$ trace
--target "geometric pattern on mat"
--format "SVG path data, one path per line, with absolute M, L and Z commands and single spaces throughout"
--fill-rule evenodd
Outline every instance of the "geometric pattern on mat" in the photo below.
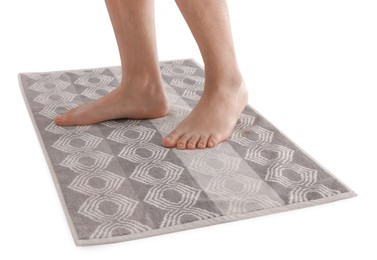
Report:
M 19 77 L 22 94 L 46 158 L 75 242 L 79 246 L 112 243 L 194 228 L 325 203 L 356 196 L 353 191 L 311 157 L 249 104 L 245 108 L 229 139 L 213 148 L 189 150 L 162 147 L 160 142 L 180 121 L 188 115 L 200 98 L 204 85 L 204 68 L 192 59 L 160 61 L 161 74 L 170 105 L 169 115 L 161 118 L 145 120 L 120 119 L 107 121 L 93 125 L 71 126 L 57 126 L 53 120 L 55 116 L 81 104 L 98 99 L 116 88 L 121 80 L 121 66 L 101 68 L 35 73 L 20 73 Z

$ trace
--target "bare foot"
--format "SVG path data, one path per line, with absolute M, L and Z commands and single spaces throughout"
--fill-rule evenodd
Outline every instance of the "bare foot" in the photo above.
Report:
M 162 140 L 162 145 L 166 147 L 176 147 L 179 149 L 188 149 L 212 147 L 225 140 L 229 137 L 237 121 L 248 102 L 248 92 L 245 84 L 242 78 L 240 79 L 221 83 L 217 85 L 205 82 L 206 84 L 201 98 L 189 115 L 170 133 Z
M 54 122 L 58 125 L 78 125 L 95 124 L 103 121 L 120 118 L 144 119 L 162 117 L 168 113 L 168 103 L 163 88 L 162 83 L 156 84 L 157 83 L 148 84 L 139 82 L 139 84 L 135 83 L 126 85 L 121 83 L 118 88 L 115 89 L 106 95 L 96 100 L 72 109 L 62 115 L 57 116 Z

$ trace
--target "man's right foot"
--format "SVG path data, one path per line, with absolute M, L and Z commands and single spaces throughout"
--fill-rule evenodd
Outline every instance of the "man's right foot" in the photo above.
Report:
M 165 116 L 168 112 L 168 102 L 163 87 L 162 82 L 156 83 L 146 83 L 145 80 L 126 85 L 127 84 L 122 84 L 112 91 L 99 99 L 79 106 L 70 110 L 62 115 L 58 115 L 55 119 L 55 123 L 62 126 L 73 125 L 83 125 L 100 123 L 107 120 L 123 118 L 138 119 L 156 118 Z

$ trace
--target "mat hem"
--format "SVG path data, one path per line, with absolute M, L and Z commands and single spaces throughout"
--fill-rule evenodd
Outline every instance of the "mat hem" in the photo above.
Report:
M 22 83 L 21 76 L 22 73 L 19 73 L 18 76 L 19 85 L 28 111 L 31 118 L 34 129 L 37 135 L 38 140 L 42 148 L 42 150 L 49 168 L 54 184 L 58 194 L 59 199 L 62 205 L 64 213 L 70 228 L 71 234 L 76 245 L 77 245 L 77 241 L 80 241 L 72 220 L 71 215 L 70 215 L 59 183 L 54 169 L 51 162 L 44 143 L 38 128 L 36 124 L 35 119 L 30 106 Z
M 353 197 L 358 195 L 352 191 L 344 193 L 340 193 L 329 197 L 325 197 L 320 199 L 314 200 L 298 203 L 290 204 L 282 206 L 244 213 L 239 214 L 229 215 L 206 219 L 163 228 L 155 229 L 148 231 L 121 236 L 104 238 L 79 240 L 75 241 L 76 246 L 82 246 L 103 245 L 113 243 L 122 242 L 144 238 L 165 234 L 177 232 L 192 229 L 218 224 L 235 221 L 254 218 L 260 216 L 265 216 L 270 214 L 309 207 L 324 204 L 330 202 Z

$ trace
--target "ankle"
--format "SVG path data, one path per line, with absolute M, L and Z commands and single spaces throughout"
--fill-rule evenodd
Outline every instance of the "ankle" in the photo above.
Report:
M 231 73 L 225 73 L 221 74 L 213 75 L 206 74 L 206 81 L 205 79 L 206 88 L 221 89 L 230 89 L 235 90 L 239 89 L 243 86 L 244 80 L 240 72 L 238 70 L 237 72 Z
M 120 83 L 120 87 L 128 90 L 141 92 L 139 91 L 153 92 L 160 91 L 163 89 L 163 85 L 162 81 L 161 76 L 146 74 L 130 75 L 128 74 L 127 76 L 123 77 Z

